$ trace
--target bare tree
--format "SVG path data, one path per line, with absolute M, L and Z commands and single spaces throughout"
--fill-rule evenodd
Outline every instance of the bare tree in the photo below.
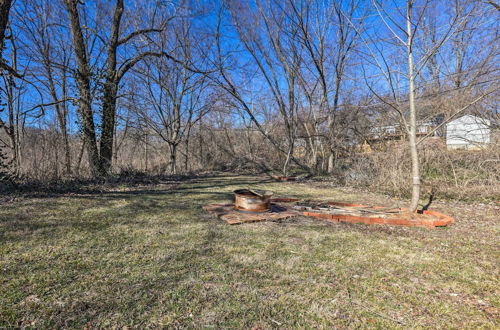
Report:
M 380 73 L 384 77 L 388 87 L 390 97 L 384 97 L 373 88 L 374 83 L 365 76 L 369 89 L 381 101 L 397 113 L 408 138 L 408 148 L 410 153 L 411 165 L 412 198 L 409 207 L 410 211 L 416 211 L 419 202 L 421 179 L 418 153 L 417 124 L 419 113 L 416 102 L 417 96 L 417 80 L 425 81 L 424 69 L 442 47 L 449 42 L 456 28 L 461 25 L 470 12 L 465 11 L 458 11 L 439 29 L 440 33 L 431 39 L 432 44 L 427 44 L 423 51 L 417 54 L 419 59 L 415 60 L 417 47 L 416 38 L 422 26 L 422 22 L 428 10 L 429 0 L 423 1 L 407 0 L 405 8 L 388 8 L 378 1 L 372 1 L 373 7 L 381 22 L 386 28 L 388 35 L 379 35 L 375 34 L 371 36 L 357 32 L 368 50 L 370 62 Z M 406 73 L 398 71 L 397 63 L 390 64 L 391 60 L 403 58 L 402 49 L 406 53 L 405 57 Z M 393 48 L 394 52 L 390 57 L 382 48 L 383 44 L 382 40 L 386 40 L 390 43 L 398 46 Z M 479 98 L 473 101 L 460 111 L 475 103 L 481 98 L 491 93 L 491 91 L 484 94 Z M 401 88 L 401 81 L 407 82 L 406 88 Z M 368 36 L 372 42 L 368 42 Z M 401 75 L 405 78 L 400 80 Z
M 92 106 L 93 100 L 91 86 L 92 73 L 88 53 L 87 46 L 85 41 L 78 8 L 79 0 L 64 0 L 67 10 L 70 22 L 70 28 L 72 36 L 74 49 L 74 54 L 78 67 L 75 73 L 75 78 L 79 92 L 78 103 L 78 110 L 81 121 L 83 137 L 83 142 L 86 147 L 89 160 L 89 165 L 92 176 L 96 176 L 102 174 L 102 170 L 100 164 L 99 154 Z
M 147 57 L 152 55 L 159 56 L 159 54 L 152 54 L 149 52 L 141 52 L 131 58 L 127 58 L 118 66 L 117 58 L 119 47 L 125 45 L 134 39 L 143 36 L 153 33 L 160 33 L 165 29 L 168 23 L 174 16 L 167 17 L 160 22 L 157 27 L 153 26 L 148 28 L 134 30 L 122 37 L 120 35 L 120 30 L 123 14 L 125 7 L 123 0 L 117 0 L 115 6 L 111 31 L 111 35 L 107 45 L 106 74 L 103 91 L 103 98 L 102 111 L 103 115 L 102 122 L 102 130 L 100 154 L 102 171 L 109 173 L 112 161 L 113 149 L 113 140 L 116 122 L 116 106 L 118 89 L 120 82 L 126 73 L 140 61 Z M 155 22 L 155 17 L 153 17 L 151 22 Z M 167 54 L 167 52 L 162 53 Z
M 259 121 L 249 102 L 245 84 L 236 83 L 237 79 L 232 75 L 235 68 L 228 67 L 228 54 L 223 54 L 221 32 L 219 23 L 216 35 L 217 43 L 217 64 L 219 69 L 220 79 L 216 80 L 222 88 L 229 93 L 246 113 L 258 129 L 267 139 L 284 157 L 282 172 L 286 177 L 290 161 L 307 170 L 306 165 L 294 156 L 294 151 L 297 127 L 296 116 L 298 105 L 297 84 L 299 69 L 302 61 L 301 46 L 296 39 L 299 32 L 297 26 L 290 23 L 290 18 L 286 13 L 286 9 L 281 7 L 279 3 L 275 1 L 267 2 L 257 1 L 255 10 L 251 5 L 234 2 L 228 3 L 228 9 L 237 32 L 245 50 L 252 60 L 251 64 L 268 90 L 270 97 L 269 101 L 275 106 L 281 119 L 285 134 L 285 143 L 281 143 L 266 130 Z
M 171 174 L 177 174 L 178 156 L 178 147 L 184 141 L 188 143 L 191 127 L 207 112 L 207 107 L 202 97 L 207 93 L 206 75 L 188 70 L 187 65 L 196 62 L 191 43 L 190 23 L 184 18 L 180 18 L 171 29 L 159 35 L 156 42 L 159 54 L 164 53 L 170 47 L 174 49 L 175 62 L 163 57 L 148 57 L 136 70 L 141 86 L 145 86 L 144 93 L 141 97 L 144 101 L 143 105 L 136 111 L 141 121 L 149 129 L 156 133 L 169 147 L 169 170 Z
M 83 35 L 83 28 L 80 21 L 78 5 L 80 1 L 74 0 L 64 0 L 66 5 L 70 20 L 76 59 L 78 64 L 77 81 L 80 96 L 79 105 L 85 142 L 93 175 L 107 175 L 111 166 L 113 151 L 113 140 L 115 131 L 117 94 L 119 84 L 124 75 L 139 62 L 147 56 L 154 55 L 150 52 L 146 51 L 129 58 L 125 58 L 118 67 L 117 55 L 119 47 L 124 45 L 136 38 L 150 33 L 162 31 L 167 21 L 160 22 L 159 27 L 154 27 L 135 30 L 121 37 L 120 31 L 125 5 L 123 0 L 116 0 L 113 15 L 110 38 L 105 41 L 106 52 L 104 85 L 103 89 L 102 120 L 100 148 L 98 148 L 94 122 L 93 120 L 91 82 L 92 75 L 87 47 Z M 153 54 L 157 56 L 163 56 L 163 54 Z
M 47 89 L 49 95 L 56 114 L 56 118 L 63 146 L 65 174 L 71 174 L 71 149 L 69 141 L 68 125 L 69 107 L 69 102 L 73 99 L 68 96 L 68 78 L 69 62 L 71 54 L 71 49 L 67 44 L 66 33 L 57 25 L 52 23 L 61 15 L 61 8 L 49 1 L 42 1 L 33 1 L 28 4 L 26 3 L 21 9 L 16 12 L 16 20 L 20 26 L 20 30 L 23 31 L 23 46 L 26 52 L 29 52 L 33 62 L 40 64 L 41 68 L 32 66 L 31 70 L 30 79 Z M 33 12 L 34 17 L 29 17 L 24 14 L 29 11 Z M 41 107 L 47 107 L 42 104 Z
M 306 63 L 311 63 L 312 69 L 317 75 L 317 82 L 311 81 L 315 85 L 319 85 L 319 107 L 327 114 L 328 122 L 328 130 L 327 134 L 330 153 L 328 161 L 328 173 L 333 171 L 336 148 L 336 115 L 339 110 L 342 89 L 348 62 L 354 49 L 356 40 L 358 36 L 351 24 L 354 24 L 354 15 L 360 8 L 360 1 L 344 1 L 329 3 L 318 1 L 304 2 L 289 0 L 294 22 L 298 26 L 300 33 L 298 37 L 307 51 Z M 362 20 L 355 21 L 358 32 L 362 29 Z

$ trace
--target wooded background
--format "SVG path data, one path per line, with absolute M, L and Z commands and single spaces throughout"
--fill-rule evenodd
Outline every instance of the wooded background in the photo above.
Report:
M 494 1 L 446 0 L 374 1 L 350 0 L 154 1 L 0 0 L 1 75 L 0 84 L 0 166 L 4 182 L 44 182 L 137 175 L 171 175 L 214 171 L 264 171 L 281 175 L 327 175 L 340 184 L 366 187 L 401 194 L 412 194 L 417 200 L 422 178 L 424 188 L 457 195 L 495 196 L 498 192 L 500 149 L 495 135 L 498 127 L 499 75 L 499 7 Z M 493 143 L 478 151 L 448 151 L 441 137 L 444 123 L 466 113 L 490 120 Z M 390 125 L 398 127 L 399 139 L 374 143 L 374 129 Z M 419 136 L 418 123 L 434 121 L 436 130 Z

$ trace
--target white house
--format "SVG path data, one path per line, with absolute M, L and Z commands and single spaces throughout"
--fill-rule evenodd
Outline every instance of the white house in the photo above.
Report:
M 446 126 L 446 143 L 448 149 L 475 149 L 483 147 L 490 143 L 490 137 L 491 133 L 489 120 L 477 116 L 469 115 L 465 115 L 449 122 Z

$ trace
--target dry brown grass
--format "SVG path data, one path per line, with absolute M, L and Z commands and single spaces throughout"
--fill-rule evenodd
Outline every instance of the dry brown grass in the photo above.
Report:
M 127 326 L 139 327 L 292 328 L 306 327 L 371 328 L 443 327 L 448 328 L 498 328 L 500 315 L 499 286 L 499 206 L 436 201 L 433 208 L 456 217 L 456 223 L 448 228 L 432 230 L 425 229 L 326 223 L 305 218 L 297 218 L 285 221 L 229 226 L 202 211 L 201 205 L 228 200 L 233 189 L 250 186 L 272 190 L 279 196 L 325 199 L 373 204 L 404 205 L 407 201 L 349 189 L 335 189 L 326 184 L 309 183 L 273 183 L 260 178 L 221 176 L 196 180 L 178 185 L 115 189 L 97 194 L 78 194 L 47 198 L 21 199 L 3 205 L 0 211 L 0 325 L 6 327 L 30 326 L 40 328 L 65 327 L 69 328 Z
M 500 147 L 496 144 L 486 149 L 470 151 L 460 150 L 447 151 L 445 146 L 429 143 L 420 147 L 420 162 L 423 192 L 427 194 L 433 192 L 437 197 L 479 202 L 500 201 Z M 373 191 L 382 192 L 398 196 L 409 196 L 411 187 L 409 176 L 411 165 L 406 144 L 402 142 L 385 151 L 362 154 L 354 154 L 340 163 L 337 175 L 341 183 L 347 186 L 369 189 Z

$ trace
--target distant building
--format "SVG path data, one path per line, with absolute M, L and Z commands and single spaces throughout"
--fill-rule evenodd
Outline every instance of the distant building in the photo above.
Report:
M 390 140 L 402 140 L 406 139 L 407 133 L 399 124 L 398 125 L 376 126 L 371 129 L 370 134 L 367 140 L 370 142 L 378 142 Z M 437 123 L 433 121 L 417 121 L 416 134 L 418 136 L 439 136 L 439 131 L 432 131 L 437 125 Z
M 447 149 L 477 149 L 485 146 L 490 143 L 490 138 L 491 132 L 489 120 L 477 116 L 469 115 L 465 115 L 449 122 L 446 126 L 446 139 Z

